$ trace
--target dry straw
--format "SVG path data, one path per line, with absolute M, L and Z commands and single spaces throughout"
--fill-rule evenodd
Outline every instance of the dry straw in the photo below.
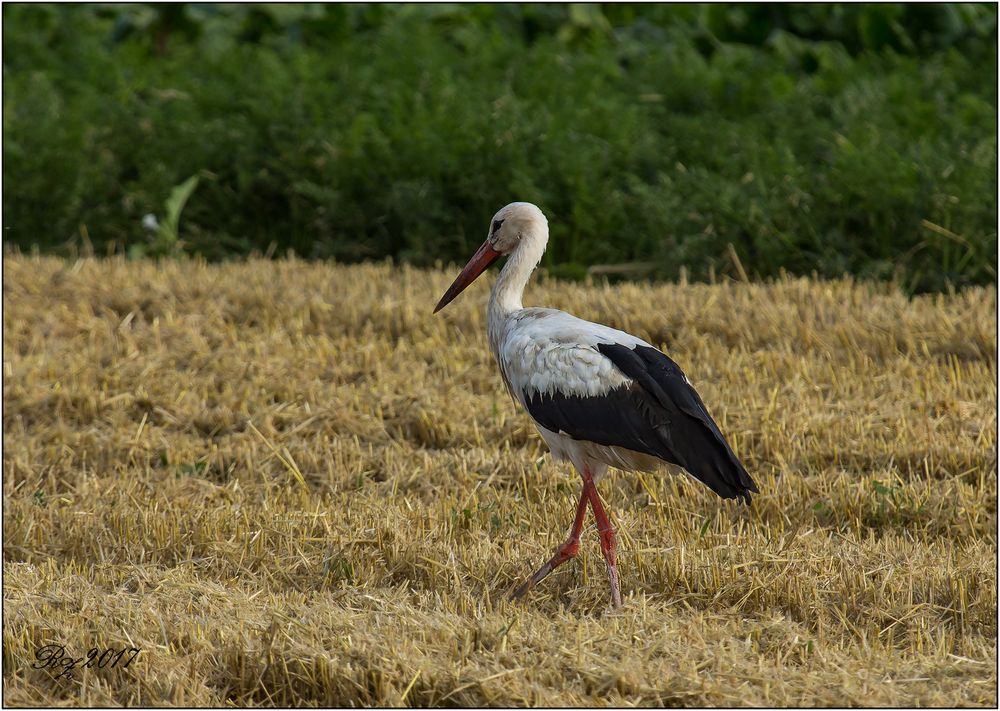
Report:
M 545 280 L 531 288 L 526 301 L 565 308 L 662 344 L 684 367 L 763 491 L 749 510 L 723 501 L 687 479 L 662 475 L 617 475 L 600 486 L 619 528 L 624 608 L 611 615 L 593 524 L 586 530 L 580 558 L 561 569 L 519 605 L 505 596 L 567 533 L 578 485 L 570 471 L 551 462 L 527 418 L 505 396 L 484 341 L 485 285 L 477 286 L 437 318 L 429 311 L 454 274 L 377 265 L 350 267 L 287 261 L 214 265 L 8 257 L 4 261 L 4 702 L 16 705 L 651 705 L 995 705 L 997 696 L 996 292 L 993 288 L 909 299 L 888 286 L 786 279 L 773 284 L 581 286 Z M 35 652 L 50 642 L 80 657 L 93 647 L 139 647 L 143 651 L 130 667 L 77 670 L 71 680 L 32 667 Z

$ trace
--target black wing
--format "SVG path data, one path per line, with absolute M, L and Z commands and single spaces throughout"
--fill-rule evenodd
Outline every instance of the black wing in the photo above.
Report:
M 533 394 L 526 398 L 527 408 L 534 419 L 547 429 L 564 433 L 577 440 L 591 441 L 602 445 L 622 447 L 654 456 L 683 468 L 723 498 L 740 498 L 749 503 L 751 492 L 758 492 L 757 487 L 728 444 L 697 393 L 687 380 L 678 365 L 657 349 L 646 346 L 633 348 L 618 344 L 598 344 L 597 350 L 611 360 L 620 371 L 635 382 L 599 396 Z

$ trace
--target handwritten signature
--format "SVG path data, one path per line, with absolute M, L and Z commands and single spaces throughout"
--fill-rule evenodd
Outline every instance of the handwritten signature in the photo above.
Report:
M 67 654 L 64 645 L 50 644 L 38 649 L 35 654 L 36 660 L 32 667 L 38 669 L 51 668 L 56 670 L 62 669 L 55 679 L 63 677 L 71 678 L 73 670 L 78 667 L 89 668 L 96 666 L 100 668 L 114 668 L 126 655 L 130 655 L 120 667 L 127 668 L 140 652 L 140 648 L 105 649 L 93 648 L 88 651 L 86 657 L 75 658 Z

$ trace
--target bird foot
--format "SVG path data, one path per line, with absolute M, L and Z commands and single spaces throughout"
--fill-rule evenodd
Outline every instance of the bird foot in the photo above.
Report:
M 557 567 L 571 558 L 577 555 L 579 548 L 579 537 L 572 537 L 564 542 L 556 551 L 550 560 L 540 568 L 510 596 L 512 601 L 521 598 L 532 588 L 542 580 Z
M 611 605 L 613 609 L 618 609 L 622 606 L 621 598 L 619 577 L 617 567 L 617 565 L 609 564 L 607 568 L 610 583 L 611 593 Z

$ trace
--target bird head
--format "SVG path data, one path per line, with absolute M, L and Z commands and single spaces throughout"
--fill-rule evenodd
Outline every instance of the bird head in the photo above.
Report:
M 435 314 L 454 299 L 470 284 L 494 261 L 501 256 L 512 254 L 524 245 L 529 244 L 537 248 L 539 258 L 548 238 L 547 220 L 541 210 L 533 204 L 525 202 L 513 202 L 500 209 L 493 217 L 491 221 L 488 237 L 469 261 L 435 307 Z

